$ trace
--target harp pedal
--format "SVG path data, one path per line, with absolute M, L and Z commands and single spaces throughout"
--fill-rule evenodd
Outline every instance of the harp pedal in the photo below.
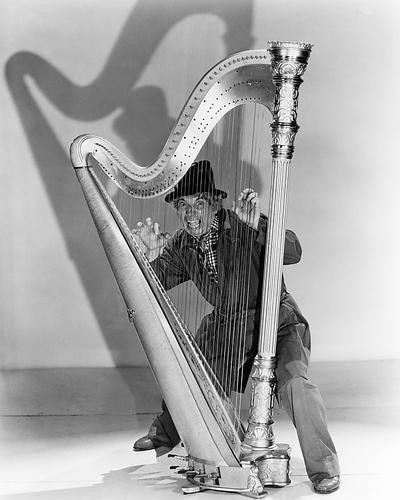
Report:
M 217 467 L 218 472 L 204 473 L 200 471 L 190 471 L 186 472 L 186 478 L 190 484 L 182 487 L 182 493 L 187 494 L 196 493 L 209 490 L 230 493 L 236 493 L 251 498 L 260 499 L 265 497 L 267 493 L 258 478 L 256 467 L 246 469 L 238 467 Z
M 197 462 L 189 456 L 183 456 L 175 454 L 168 454 L 168 458 L 173 458 L 187 462 L 187 467 L 181 467 L 177 465 L 170 466 L 170 469 L 175 470 L 177 474 L 185 474 L 189 484 L 185 485 L 181 488 L 183 494 L 190 494 L 208 490 L 215 491 L 237 493 L 247 497 L 258 499 L 264 498 L 267 494 L 266 490 L 260 480 L 258 469 L 254 461 L 243 462 L 241 467 L 215 466 Z
M 183 494 L 189 494 L 198 493 L 202 491 L 202 489 L 198 486 L 192 485 L 182 486 L 181 490 Z
M 176 458 L 176 459 L 188 462 L 190 457 L 181 455 L 175 454 L 168 454 L 168 458 Z
M 175 470 L 177 474 L 185 474 L 189 473 L 196 474 L 194 470 L 194 461 L 187 456 L 185 456 L 174 454 L 168 454 L 168 458 L 174 458 L 178 460 L 183 461 L 187 463 L 187 467 L 183 467 L 179 465 L 173 465 L 168 468 L 171 470 Z

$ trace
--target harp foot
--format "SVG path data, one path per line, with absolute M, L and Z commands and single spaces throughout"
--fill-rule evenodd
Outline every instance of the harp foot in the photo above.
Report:
M 169 468 L 176 469 L 177 474 L 184 474 L 190 484 L 182 486 L 182 493 L 190 494 L 208 490 L 237 493 L 247 497 L 259 499 L 267 495 L 266 487 L 283 487 L 290 484 L 290 470 L 289 466 L 290 456 L 290 446 L 283 444 L 278 444 L 267 450 L 263 450 L 263 455 L 257 454 L 249 455 L 246 460 L 242 459 L 239 466 L 222 466 L 200 463 L 188 456 L 185 457 L 173 454 L 168 455 L 187 462 L 187 467 L 173 466 Z
M 181 488 L 182 493 L 185 494 L 190 494 L 197 493 L 202 491 L 201 487 L 194 485 L 189 485 Z
M 257 499 L 261 499 L 265 497 L 267 493 L 261 486 L 260 490 L 253 491 L 251 487 L 247 488 L 239 488 L 223 486 L 209 484 L 203 483 L 198 480 L 194 477 L 187 476 L 188 481 L 192 484 L 182 487 L 182 494 L 188 494 L 197 493 L 208 490 L 215 491 L 240 494 L 244 496 Z
M 263 486 L 274 487 L 283 487 L 288 485 L 291 483 L 290 476 L 291 472 L 290 467 L 290 457 L 291 449 L 289 445 L 280 443 L 267 449 L 261 450 L 249 449 L 246 454 L 242 454 L 242 461 L 255 463 L 258 470 L 258 475 Z
M 190 484 L 182 487 L 182 494 L 190 494 L 208 490 L 240 494 L 247 497 L 258 499 L 264 498 L 267 494 L 258 477 L 258 472 L 256 466 L 252 466 L 247 468 L 229 467 L 217 467 L 218 473 L 204 474 L 194 471 L 186 471 L 186 478 Z

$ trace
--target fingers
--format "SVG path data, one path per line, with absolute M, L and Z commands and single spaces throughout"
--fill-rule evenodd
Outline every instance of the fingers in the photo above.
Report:
M 136 242 L 139 246 L 141 250 L 145 253 L 146 253 L 148 249 L 147 245 L 143 242 L 142 238 L 137 234 L 137 230 L 133 230 L 132 233 L 133 233 L 133 237 Z
M 240 200 L 245 199 L 248 195 L 250 193 L 256 192 L 251 188 L 245 188 L 240 194 L 238 199 Z
M 240 210 L 250 213 L 258 208 L 259 200 L 257 192 L 250 188 L 246 188 L 239 195 L 238 199 Z
M 258 193 L 251 188 L 245 188 L 240 194 L 238 198 L 239 201 L 243 203 L 246 203 L 256 199 L 258 199 Z
M 250 208 L 251 206 L 250 211 L 255 211 L 253 210 L 257 209 L 259 202 L 258 194 L 255 192 L 254 192 L 250 194 L 249 195 L 246 200 L 246 202 Z
M 140 234 L 142 230 L 144 227 L 144 226 L 143 222 L 139 221 L 138 223 L 137 221 L 137 229 L 133 229 L 130 231 L 134 234 Z
M 235 214 L 239 216 L 241 211 L 241 208 L 238 207 L 234 201 L 232 201 L 231 205 L 231 209 Z
M 158 223 L 153 221 L 151 217 L 147 217 L 144 222 L 141 221 L 137 222 L 137 228 L 130 230 L 134 236 L 136 241 L 140 240 L 141 246 L 145 245 L 144 246 L 148 251 L 152 251 L 155 249 L 161 249 L 165 246 L 167 242 L 172 236 L 168 233 L 161 233 L 160 227 Z
M 159 231 L 158 223 L 152 223 L 152 221 L 151 217 L 147 217 L 144 224 L 142 221 L 137 222 L 137 229 L 132 231 L 135 233 L 141 233 L 146 230 L 149 231 L 154 231 L 156 226 L 158 231 Z
M 240 220 L 244 222 L 254 229 L 257 229 L 260 214 L 259 201 L 258 193 L 251 188 L 246 188 L 239 194 L 237 206 L 233 201 L 232 204 L 232 211 L 238 216 Z

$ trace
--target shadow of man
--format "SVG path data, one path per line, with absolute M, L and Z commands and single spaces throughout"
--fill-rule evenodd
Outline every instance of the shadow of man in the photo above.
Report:
M 107 345 L 116 365 L 125 359 L 127 350 L 132 349 L 133 338 L 126 324 L 126 314 L 111 272 L 101 249 L 77 182 L 74 177 L 65 149 L 31 92 L 27 80 L 28 76 L 51 103 L 67 116 L 77 120 L 92 121 L 108 116 L 117 109 L 123 109 L 115 123 L 115 131 L 125 139 L 129 151 L 140 161 L 157 154 L 173 121 L 162 102 L 165 98 L 161 90 L 154 87 L 147 87 L 131 90 L 142 74 L 150 58 L 168 32 L 179 22 L 192 15 L 205 13 L 215 15 L 226 24 L 224 39 L 228 52 L 249 48 L 252 43 L 251 28 L 253 1 L 248 0 L 236 3 L 233 9 L 230 2 L 209 0 L 181 2 L 139 0 L 133 9 L 102 71 L 94 81 L 85 87 L 76 85 L 49 62 L 35 53 L 18 52 L 8 60 L 5 70 L 6 80 L 18 112 L 36 164 L 66 243 L 69 254 L 79 274 L 80 279 Z M 199 43 L 194 38 L 184 43 Z M 139 110 L 135 111 L 135 105 L 139 105 Z

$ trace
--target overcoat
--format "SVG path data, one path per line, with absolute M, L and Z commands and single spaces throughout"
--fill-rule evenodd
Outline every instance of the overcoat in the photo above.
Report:
M 217 215 L 219 219 L 219 232 L 216 251 L 218 280 L 213 280 L 203 265 L 203 256 L 197 240 L 181 229 L 170 239 L 162 254 L 151 263 L 165 289 L 170 289 L 190 279 L 214 310 L 203 318 L 195 336 L 198 344 L 214 372 L 228 394 L 233 390 L 240 392 L 245 388 L 257 350 L 258 345 L 266 235 L 268 224 L 267 217 L 261 214 L 257 230 L 242 222 L 232 210 L 221 209 Z M 282 276 L 278 335 L 289 332 L 291 326 L 295 327 L 300 322 L 304 326 L 301 330 L 308 337 L 302 339 L 303 344 L 310 349 L 310 342 L 307 323 L 296 303 L 287 290 Z M 294 264 L 300 261 L 302 250 L 298 239 L 294 232 L 286 229 L 283 265 Z

